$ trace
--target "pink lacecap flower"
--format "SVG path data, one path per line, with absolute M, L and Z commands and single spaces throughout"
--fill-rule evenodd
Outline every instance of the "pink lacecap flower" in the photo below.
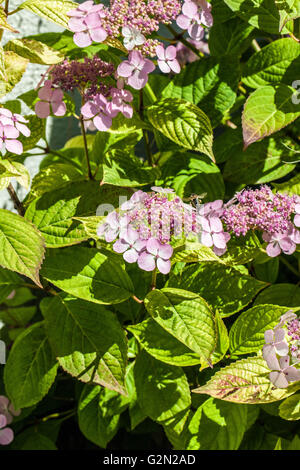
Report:
M 130 91 L 124 89 L 112 88 L 111 93 L 112 100 L 109 104 L 109 107 L 113 116 L 121 112 L 124 116 L 125 117 L 131 119 L 133 115 L 133 108 L 128 103 L 132 102 L 133 100 L 133 96 L 130 92 Z
M 71 31 L 75 33 L 73 39 L 75 44 L 80 47 L 86 47 L 92 44 L 93 41 L 101 43 L 107 38 L 107 33 L 101 24 L 101 18 L 107 16 L 103 9 L 103 5 L 94 5 L 94 1 L 87 1 L 67 13 L 70 18 L 68 25 Z
M 204 35 L 204 30 L 202 26 L 201 16 L 199 14 L 199 9 L 195 2 L 190 1 L 186 1 L 182 7 L 182 13 L 177 18 L 176 22 L 178 26 L 184 30 L 188 30 L 188 34 L 189 34 L 191 38 L 198 41 L 201 40 Z
M 220 255 L 225 253 L 226 249 L 226 244 L 231 238 L 229 233 L 225 232 L 223 226 L 222 222 L 219 217 L 212 216 L 206 217 L 200 216 L 200 221 L 203 229 L 201 233 L 200 240 L 202 244 L 208 247 L 213 247 L 216 254 Z
M 276 354 L 283 356 L 287 355 L 289 351 L 289 347 L 286 341 L 284 341 L 285 335 L 285 330 L 282 328 L 275 328 L 274 330 L 270 329 L 265 331 L 264 336 L 266 344 L 263 347 L 263 356 L 268 365 L 269 369 L 277 369 L 278 360 Z
M 122 232 L 121 237 L 114 243 L 113 248 L 115 252 L 119 253 L 123 253 L 123 259 L 129 263 L 133 263 L 137 261 L 140 254 L 146 247 L 146 240 L 140 240 L 138 232 L 129 227 L 128 230 Z
M 66 105 L 63 101 L 63 92 L 61 89 L 52 87 L 52 82 L 49 80 L 47 80 L 42 88 L 39 89 L 38 96 L 41 101 L 37 102 L 35 106 L 35 111 L 37 116 L 41 118 L 46 118 L 52 113 L 56 116 L 64 116 L 66 112 Z
M 127 79 L 127 83 L 135 89 L 139 90 L 143 88 L 146 84 L 148 80 L 148 74 L 155 70 L 155 66 L 151 60 L 145 59 L 139 51 L 134 50 L 129 53 L 128 60 L 123 61 L 118 67 L 117 72 L 119 76 Z
M 100 131 L 107 131 L 112 125 L 112 119 L 116 114 L 111 110 L 108 102 L 106 98 L 101 94 L 95 96 L 93 101 L 89 101 L 84 104 L 81 109 L 81 113 L 85 119 L 92 120 L 95 127 Z
M 13 113 L 9 110 L 4 108 L 0 108 L 0 123 L 3 125 L 10 125 L 15 126 L 17 130 L 23 134 L 24 136 L 29 137 L 31 133 L 30 129 L 24 124 L 30 122 L 27 120 L 21 115 L 17 113 Z
M 97 234 L 100 237 L 104 236 L 107 243 L 109 243 L 115 240 L 119 234 L 128 229 L 128 225 L 129 221 L 128 217 L 125 215 L 120 217 L 117 212 L 113 211 L 106 217 L 105 222 L 98 227 Z
M 168 274 L 171 268 L 171 264 L 170 259 L 173 253 L 173 249 L 170 245 L 161 243 L 154 238 L 150 238 L 147 242 L 146 247 L 146 251 L 143 251 L 138 258 L 138 266 L 142 269 L 146 271 L 153 271 L 156 267 L 163 274 Z
M 292 229 L 282 233 L 278 233 L 270 234 L 264 232 L 262 236 L 264 241 L 268 243 L 266 250 L 267 254 L 271 257 L 275 257 L 281 254 L 281 250 L 285 254 L 289 255 L 295 252 L 296 248 L 296 244 L 295 240 L 299 243 L 296 231 Z
M 13 416 L 19 416 L 21 412 L 21 410 L 15 410 L 12 404 L 6 396 L 1 395 L 0 398 L 0 415 L 4 415 L 6 418 L 6 424 L 10 424 L 13 420 Z
M 0 415 L 0 445 L 8 445 L 12 442 L 14 438 L 14 435 L 13 430 L 5 426 L 9 423 L 7 423 L 7 419 L 5 415 L 1 414 Z
M 131 196 L 130 200 L 123 203 L 121 207 L 121 210 L 128 210 L 132 209 L 136 206 L 141 203 L 147 198 L 147 194 L 142 191 L 143 190 L 138 190 Z
M 270 381 L 278 388 L 287 388 L 290 382 L 300 381 L 300 371 L 294 367 L 289 365 L 290 363 L 290 358 L 288 355 L 279 358 L 279 362 L 274 369 L 276 369 L 269 374 Z
M 176 52 L 176 47 L 172 46 L 168 46 L 165 50 L 162 45 L 160 45 L 156 47 L 156 52 L 158 59 L 158 65 L 160 69 L 163 73 L 169 73 L 172 71 L 177 74 L 180 73 L 181 68 L 179 63 L 177 59 L 176 58 L 177 50 Z
M 23 146 L 21 142 L 17 140 L 20 134 L 18 129 L 12 125 L 2 125 L 0 121 L 0 146 L 4 145 L 6 149 L 10 152 L 20 155 L 23 151 Z

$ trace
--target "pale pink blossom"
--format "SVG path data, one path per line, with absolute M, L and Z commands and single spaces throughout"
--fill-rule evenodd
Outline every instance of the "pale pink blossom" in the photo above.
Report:
M 89 101 L 84 104 L 81 109 L 81 113 L 84 118 L 92 121 L 95 127 L 100 131 L 107 131 L 112 125 L 112 119 L 115 115 L 110 108 L 109 103 L 105 97 L 101 94 L 97 94 L 94 98 L 93 101 Z
M 13 430 L 5 426 L 9 423 L 7 423 L 7 419 L 5 415 L 1 414 L 0 415 L 0 445 L 8 445 L 12 442 L 14 438 L 14 435 Z
M 146 84 L 148 80 L 148 74 L 155 70 L 155 66 L 151 60 L 144 58 L 140 51 L 133 50 L 129 53 L 128 60 L 123 61 L 118 67 L 117 72 L 119 77 L 126 78 L 127 83 L 133 88 L 139 90 L 143 88 Z
M 121 237 L 114 243 L 113 248 L 115 252 L 119 253 L 123 253 L 123 259 L 129 263 L 133 263 L 137 261 L 140 253 L 145 249 L 147 243 L 146 240 L 140 240 L 138 232 L 129 227 L 128 230 L 122 232 Z
M 177 74 L 180 73 L 181 68 L 179 63 L 177 59 L 176 58 L 177 50 L 176 52 L 176 47 L 172 46 L 168 46 L 165 50 L 162 45 L 160 45 L 156 47 L 156 52 L 158 59 L 157 63 L 160 69 L 163 73 L 170 73 L 171 71 Z
M 146 271 L 153 271 L 156 267 L 163 274 L 168 274 L 171 268 L 171 264 L 170 259 L 173 253 L 173 248 L 169 245 L 160 243 L 156 238 L 150 238 L 147 242 L 146 247 L 146 251 L 143 251 L 138 258 L 138 266 L 142 269 Z
M 66 105 L 63 101 L 63 92 L 61 89 L 52 87 L 52 82 L 49 80 L 47 80 L 42 88 L 39 89 L 38 96 L 41 101 L 38 101 L 35 106 L 35 111 L 37 116 L 41 118 L 47 118 L 51 113 L 55 116 L 61 117 L 65 115 L 66 111 Z
M 107 37 L 107 31 L 102 27 L 101 18 L 106 16 L 102 4 L 95 6 L 93 1 L 87 1 L 67 13 L 70 18 L 68 26 L 71 31 L 75 33 L 73 39 L 75 44 L 80 47 L 86 47 L 92 44 L 93 41 L 100 43 L 104 41 Z
M 287 388 L 290 382 L 300 381 L 300 371 L 294 367 L 289 365 L 290 363 L 290 358 L 288 355 L 279 358 L 279 362 L 274 371 L 270 372 L 269 377 L 271 382 L 278 388 Z

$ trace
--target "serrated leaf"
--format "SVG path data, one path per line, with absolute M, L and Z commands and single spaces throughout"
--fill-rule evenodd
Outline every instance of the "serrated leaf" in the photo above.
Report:
M 141 130 L 137 130 L 136 132 L 120 134 L 114 134 L 107 132 L 97 132 L 94 139 L 92 148 L 91 159 L 98 164 L 103 163 L 104 155 L 110 150 L 116 149 L 125 150 L 132 150 L 143 135 Z
M 224 255 L 221 256 L 221 262 L 231 266 L 240 265 L 250 262 L 262 253 L 261 244 L 258 238 L 254 232 L 248 232 L 245 237 L 237 237 L 232 235 L 227 245 L 227 250 Z
M 282 83 L 287 85 L 291 85 L 295 78 L 300 67 L 300 45 L 293 38 L 284 38 L 273 42 L 262 48 L 261 51 L 257 52 L 251 56 L 243 70 L 243 74 L 242 81 L 248 86 L 252 88 L 259 88 L 259 87 L 274 83 Z
M 0 243 L 1 247 L 0 256 L 0 265 L 5 268 L 22 274 L 30 278 L 40 287 L 39 275 L 39 271 L 44 255 L 44 241 L 40 233 L 33 224 L 27 221 L 22 217 L 7 210 L 0 209 Z
M 271 185 L 276 189 L 276 192 L 285 193 L 287 193 L 291 195 L 295 194 L 299 196 L 300 196 L 300 174 L 298 174 L 294 176 L 294 177 L 287 181 L 282 183 L 275 183 Z
M 174 249 L 174 254 L 172 257 L 172 263 L 181 262 L 190 263 L 206 261 L 216 261 L 222 263 L 222 259 L 215 254 L 212 249 L 203 245 L 199 243 L 187 241 L 184 245 Z
M 134 374 L 136 389 L 138 403 L 146 415 L 158 423 L 166 425 L 177 417 L 187 412 L 190 406 L 191 402 L 189 386 L 186 376 L 181 368 L 172 366 L 156 360 L 143 350 L 138 356 L 134 368 Z
M 279 11 L 280 16 L 280 20 L 279 31 L 281 31 L 285 24 L 289 21 L 300 17 L 300 4 L 299 0 L 275 0 L 275 4 Z
M 239 78 L 240 77 L 239 64 L 237 58 L 229 57 L 218 59 L 211 57 L 207 57 L 192 63 L 183 68 L 180 74 L 176 75 L 163 91 L 161 96 L 165 98 L 182 99 L 199 106 L 209 119 L 213 127 L 220 123 L 226 111 L 232 107 L 235 101 Z
M 89 382 L 98 384 L 125 395 L 125 372 L 127 357 L 127 346 L 125 334 L 113 313 L 100 306 L 77 299 L 61 295 L 45 299 L 41 303 L 41 308 L 45 321 L 46 330 L 53 351 L 63 369 L 73 376 L 84 382 Z
M 248 409 L 247 405 L 239 406 L 235 404 L 215 399 L 216 398 L 209 398 L 199 407 L 188 425 L 188 435 L 187 450 L 237 450 L 242 440 L 246 430 Z
M 11 51 L 5 51 L 3 59 L 4 64 L 4 68 L 0 82 L 0 97 L 4 96 L 13 89 L 16 84 L 20 81 L 27 67 L 29 61 Z
M 242 313 L 237 319 L 232 326 L 229 333 L 230 345 L 230 351 L 232 355 L 238 355 L 251 353 L 260 351 L 265 343 L 264 336 L 264 332 L 269 329 L 273 329 L 279 322 L 281 316 L 286 312 L 286 308 L 275 305 L 258 305 Z
M 240 56 L 248 47 L 251 41 L 254 27 L 242 21 L 238 18 L 234 18 L 222 23 L 214 23 L 210 30 L 209 39 L 209 46 L 210 54 L 221 58 L 227 55 L 235 55 Z
M 233 314 L 247 306 L 260 290 L 267 286 L 267 284 L 259 281 L 252 277 L 247 275 L 243 275 L 233 267 L 228 266 L 215 262 L 203 263 L 199 265 L 191 265 L 186 267 L 180 274 L 171 276 L 168 282 L 168 287 L 172 287 L 184 289 L 195 293 L 203 297 L 213 309 L 217 309 L 222 316 L 228 316 Z
M 10 41 L 4 46 L 4 50 L 8 51 L 12 51 L 22 57 L 26 58 L 32 63 L 44 65 L 51 65 L 61 63 L 64 59 L 64 55 L 58 51 L 46 45 L 41 42 L 31 39 L 25 38 L 20 39 L 14 39 Z
M 68 24 L 69 18 L 67 15 L 68 12 L 73 9 L 78 7 L 78 3 L 67 0 L 27 0 L 20 5 L 18 9 L 25 9 L 30 11 L 36 14 L 41 17 L 53 22 L 68 29 Z
M 7 394 L 14 405 L 15 409 L 32 406 L 40 401 L 47 393 L 55 379 L 58 365 L 53 355 L 45 333 L 43 322 L 38 322 L 26 329 L 16 340 L 9 355 L 4 372 L 4 379 Z
M 281 400 L 291 395 L 300 388 L 300 383 L 290 384 L 288 388 L 282 389 L 274 387 L 269 378 L 270 370 L 262 357 L 250 357 L 235 362 L 221 369 L 204 385 L 192 391 L 196 393 L 207 394 L 223 400 L 238 403 L 247 403 L 251 404 L 260 403 L 269 403 Z
M 201 363 L 200 356 L 196 354 L 170 334 L 151 318 L 149 318 L 135 325 L 131 325 L 126 328 L 132 333 L 142 346 L 150 355 L 159 360 L 168 364 L 182 367 L 196 365 Z
M 41 273 L 43 277 L 64 291 L 81 299 L 100 304 L 112 304 L 119 303 L 127 299 L 133 295 L 133 286 L 131 280 L 126 272 L 120 265 L 116 263 L 115 256 L 111 255 L 109 257 L 101 253 L 97 249 L 81 247 L 71 247 L 63 250 L 48 253 L 42 267 Z
M 292 87 L 283 84 L 271 86 L 264 86 L 259 88 L 252 93 L 247 100 L 244 106 L 242 120 L 244 144 L 244 148 L 257 141 L 278 131 L 292 122 L 300 116 L 300 104 L 293 104 L 292 97 L 295 91 Z
M 92 387 L 87 385 L 83 390 L 78 405 L 78 415 L 79 427 L 84 436 L 92 442 L 100 447 L 105 448 L 110 440 L 113 438 L 117 431 L 121 412 L 126 408 L 127 404 L 126 399 L 114 392 L 104 389 L 99 386 Z
M 18 162 L 12 161 L 5 159 L 1 160 L 0 161 L 0 180 L 7 177 L 7 176 L 12 177 L 13 177 L 17 180 L 19 184 L 27 189 L 29 189 L 30 183 L 30 176 L 29 172 L 26 167 L 22 164 Z
M 243 19 L 251 24 L 257 28 L 272 34 L 278 34 L 280 25 L 280 18 L 279 13 L 275 5 L 274 0 L 224 0 L 227 5 Z M 282 33 L 286 34 L 290 31 L 285 28 Z
M 299 307 L 300 303 L 300 287 L 297 285 L 285 283 L 279 283 L 281 284 L 276 284 L 269 287 L 260 293 L 254 301 L 254 305 L 269 304 L 284 306 L 288 308 Z
M 201 357 L 202 364 L 210 363 L 210 357 L 216 347 L 217 335 L 215 319 L 212 311 L 206 302 L 199 295 L 181 289 L 169 288 L 164 288 L 160 290 L 156 289 L 149 293 L 144 300 L 145 307 L 154 320 L 169 333 L 172 335 Z
M 47 247 L 60 247 L 72 245 L 80 243 L 88 238 L 86 233 L 81 224 L 72 218 L 77 217 L 95 215 L 98 207 L 102 204 L 106 204 L 106 211 L 110 205 L 112 209 L 119 206 L 119 197 L 120 191 L 108 186 L 100 187 L 99 182 L 91 181 L 82 181 L 75 184 L 73 182 L 58 189 L 44 194 L 29 205 L 25 215 L 26 219 L 32 221 L 42 233 L 45 239 Z M 128 191 L 124 189 L 122 194 L 128 194 Z
M 157 102 L 147 109 L 147 115 L 149 120 L 153 127 L 177 144 L 190 150 L 196 150 L 205 154 L 214 159 L 212 151 L 212 140 L 213 140 L 211 124 L 209 118 L 196 106 L 184 100 L 172 98 L 168 98 Z
M 297 393 L 285 399 L 279 406 L 279 416 L 284 419 L 290 421 L 299 420 L 300 418 L 300 393 Z
M 106 153 L 103 164 L 103 177 L 102 182 L 108 184 L 124 187 L 138 187 L 147 185 L 153 182 L 160 177 L 160 171 L 157 167 L 153 168 L 148 166 L 144 166 L 141 160 L 133 154 L 129 152 L 125 152 L 122 150 L 116 149 Z

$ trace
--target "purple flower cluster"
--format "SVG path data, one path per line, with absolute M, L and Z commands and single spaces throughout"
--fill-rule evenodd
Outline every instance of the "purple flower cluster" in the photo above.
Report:
M 178 16 L 176 21 L 178 26 L 183 30 L 187 30 L 189 35 L 192 39 L 197 41 L 201 40 L 204 35 L 204 30 L 203 26 L 211 27 L 213 23 L 213 18 L 211 14 L 211 5 L 204 0 L 185 0 L 185 1 L 182 7 L 182 13 Z
M 105 223 L 100 225 L 97 232 L 99 237 L 104 237 L 108 243 L 116 240 L 113 246 L 114 251 L 122 253 L 125 260 L 130 263 L 137 262 L 140 268 L 146 271 L 153 271 L 156 267 L 163 274 L 169 273 L 171 266 L 170 259 L 173 253 L 171 242 L 173 238 L 181 238 L 192 232 L 198 234 L 201 228 L 196 211 L 192 207 L 187 205 L 170 189 L 153 187 L 151 193 L 146 193 L 140 190 L 134 193 L 129 201 L 122 204 L 119 212 L 111 212 L 106 218 Z
M 53 67 L 50 73 L 50 78 L 53 85 L 58 87 L 66 92 L 70 91 L 72 92 L 77 88 L 81 94 L 87 100 L 100 93 L 105 96 L 108 96 L 112 87 L 107 83 L 102 80 L 112 76 L 115 72 L 114 64 L 105 62 L 95 55 L 93 58 L 84 57 L 84 61 L 76 60 L 65 60 L 64 62 Z
M 263 357 L 271 371 L 269 375 L 270 381 L 278 388 L 287 388 L 290 382 L 300 381 L 300 370 L 295 366 L 300 363 L 300 322 L 297 317 L 291 310 L 282 315 L 279 322 L 274 328 L 275 329 L 266 330 L 264 334 L 265 340 L 265 344 L 263 347 Z
M 11 428 L 7 427 L 13 420 L 13 416 L 19 416 L 22 410 L 15 410 L 9 400 L 6 396 L 0 396 L 0 445 L 8 445 L 12 442 L 14 438 L 14 434 Z
M 22 143 L 18 140 L 17 140 L 21 132 L 25 137 L 29 137 L 31 133 L 29 128 L 25 125 L 29 122 L 21 114 L 13 113 L 9 110 L 5 108 L 0 108 L 0 145 L 10 152 L 20 155 L 23 151 L 23 147 Z
M 282 252 L 286 254 L 291 254 L 296 250 L 296 246 L 300 241 L 300 231 L 296 229 L 300 224 L 300 198 L 296 195 L 290 196 L 286 194 L 278 193 L 274 194 L 268 186 L 264 185 L 259 189 L 251 190 L 244 190 L 236 194 L 235 198 L 226 205 L 222 218 L 228 230 L 237 236 L 246 235 L 249 230 L 258 230 L 262 231 L 263 240 L 268 243 L 266 249 L 267 253 L 270 257 L 274 257 L 278 255 Z M 296 214 L 294 220 L 292 220 L 294 214 Z

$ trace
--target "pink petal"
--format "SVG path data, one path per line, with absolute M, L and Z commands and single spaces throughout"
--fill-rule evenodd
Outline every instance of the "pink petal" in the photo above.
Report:
M 7 424 L 7 420 L 5 415 L 4 414 L 0 414 L 0 429 L 4 428 Z
M 291 366 L 286 369 L 285 369 L 284 373 L 289 383 L 290 382 L 299 381 L 300 379 L 300 370 L 296 369 L 296 368 Z
M 50 101 L 51 98 L 53 93 L 53 89 L 51 87 L 51 83 L 50 81 L 50 86 L 48 85 L 46 85 L 39 89 L 38 96 L 41 100 Z
M 188 32 L 191 38 L 198 41 L 199 40 L 203 38 L 204 34 L 204 30 L 200 25 L 196 24 L 192 24 L 188 29 Z
M 20 155 L 23 153 L 23 146 L 21 142 L 17 140 L 11 139 L 7 140 L 5 142 L 6 149 L 10 152 L 13 153 Z
M 270 381 L 278 388 L 287 388 L 288 386 L 288 382 L 283 372 L 280 372 L 274 371 L 269 374 Z
M 177 74 L 180 73 L 181 69 L 180 65 L 178 61 L 178 60 L 175 59 L 171 61 L 168 61 L 168 64 L 172 71 Z
M 189 18 L 193 19 L 197 13 L 198 11 L 198 6 L 193 2 L 188 1 L 190 2 L 185 2 L 182 7 L 182 13 Z
M 157 62 L 160 69 L 163 73 L 170 73 L 171 71 L 171 69 L 167 62 L 162 60 L 158 60 Z
M 136 67 L 138 67 L 144 63 L 144 58 L 140 51 L 134 50 L 135 51 L 131 51 L 128 57 L 129 57 L 129 62 Z
M 99 111 L 99 107 L 94 104 L 93 102 L 89 101 L 83 105 L 81 109 L 81 113 L 85 118 L 89 119 L 94 117 Z
M 127 231 L 125 232 L 124 232 L 123 236 L 126 241 L 128 244 L 132 245 L 139 239 L 139 235 L 137 231 L 129 227 Z
M 167 244 L 163 244 L 165 245 L 160 245 L 159 250 L 158 248 L 158 253 L 159 257 L 164 259 L 167 260 L 172 257 L 173 251 L 173 247 Z
M 171 45 L 172 46 L 168 46 L 165 52 L 165 58 L 168 60 L 172 60 L 176 59 L 177 52 L 176 47 Z
M 16 127 L 24 136 L 29 137 L 31 133 L 30 129 L 25 125 L 18 122 L 16 122 Z
M 129 244 L 123 239 L 119 239 L 114 243 L 113 248 L 113 250 L 118 253 L 123 253 L 129 248 Z
M 94 117 L 93 122 L 96 128 L 100 131 L 107 131 L 112 125 L 112 121 L 111 117 L 104 115 L 99 115 Z
M 288 354 L 289 350 L 289 345 L 284 341 L 278 342 L 275 346 L 277 354 L 281 356 L 286 356 Z
M 52 105 L 52 110 L 54 115 L 57 116 L 64 116 L 66 112 L 66 104 L 63 102 L 59 103 L 57 102 L 53 102 Z
M 4 128 L 4 136 L 7 138 L 15 138 L 19 137 L 20 132 L 19 134 L 18 128 L 17 130 L 14 126 L 9 125 L 5 125 Z
M 144 252 L 138 256 L 138 266 L 142 269 L 146 271 L 153 271 L 155 268 L 156 267 L 155 260 L 154 256 L 148 253 Z
M 119 76 L 127 78 L 130 77 L 135 69 L 135 66 L 132 64 L 127 60 L 125 60 L 119 65 L 117 69 L 117 73 Z
M 160 258 L 158 258 L 157 261 L 157 267 L 159 271 L 163 274 L 167 274 L 170 272 L 171 268 L 171 264 L 170 260 L 164 260 Z
M 147 242 L 147 243 L 146 247 L 148 252 L 156 256 L 158 253 L 159 249 L 161 245 L 159 241 L 158 240 L 154 238 L 150 238 Z
M 270 343 L 274 342 L 274 331 L 271 329 L 264 331 L 264 338 L 266 343 Z
M 146 58 L 143 66 L 143 70 L 142 70 L 143 72 L 148 74 L 154 71 L 155 70 L 155 66 L 153 62 L 151 60 L 147 59 Z
M 212 237 L 210 233 L 206 232 L 203 231 L 201 234 L 201 243 L 205 246 L 209 247 L 213 246 L 213 242 Z
M 54 89 L 51 98 L 51 103 L 56 102 L 60 102 L 62 101 L 64 96 L 63 92 L 59 87 L 58 89 Z
M 14 435 L 13 431 L 9 428 L 4 428 L 6 429 L 0 430 L 0 444 L 3 445 L 9 445 L 13 440 L 14 439 Z
M 214 244 L 217 248 L 224 249 L 226 247 L 226 243 L 224 235 L 224 233 L 214 233 L 212 236 L 212 237 Z
M 133 108 L 128 104 L 124 104 L 122 107 L 121 112 L 124 116 L 125 117 L 129 119 L 131 119 L 133 115 Z
M 273 242 L 273 243 L 268 244 L 266 248 L 266 253 L 267 251 L 268 256 L 273 257 L 274 257 L 278 256 L 281 252 L 281 250 L 279 244 L 277 242 Z
M 87 47 L 91 45 L 92 44 L 92 40 L 90 36 L 89 32 L 76 32 L 73 37 L 73 40 L 75 44 L 79 47 Z
M 293 253 L 296 249 L 296 244 L 291 240 L 287 237 L 279 241 L 279 245 L 284 253 L 289 255 Z
M 50 105 L 48 102 L 40 101 L 35 104 L 35 111 L 36 115 L 40 118 L 47 118 L 50 114 Z
M 108 230 L 105 234 L 105 239 L 107 243 L 110 243 L 115 240 L 118 235 L 119 231 L 120 230 L 115 230 L 111 229 L 113 230 Z
M 209 217 L 210 226 L 212 231 L 215 232 L 223 232 L 223 225 L 220 219 L 216 217 Z
M 134 263 L 138 260 L 138 256 L 139 256 L 137 251 L 133 248 L 128 250 L 123 254 L 123 259 L 129 263 Z
M 184 30 L 188 29 L 191 24 L 191 19 L 186 16 L 182 14 L 177 17 L 176 22 L 179 27 Z
M 128 78 L 128 84 L 133 88 L 137 90 L 139 90 L 143 88 L 146 84 L 148 80 L 148 75 L 145 73 L 144 73 L 137 70 Z
M 274 346 L 270 345 L 264 345 L 263 350 L 263 357 L 267 363 L 268 367 L 272 370 L 280 370 L 280 366 L 277 358 L 276 353 Z
M 163 61 L 167 60 L 166 59 L 165 50 L 163 46 L 162 45 L 158 45 L 156 48 L 156 54 L 159 59 Z
M 274 340 L 276 343 L 279 342 L 283 341 L 283 340 L 285 336 L 285 330 L 282 328 L 276 328 L 274 331 Z
M 82 18 L 74 17 L 72 17 L 68 22 L 68 27 L 71 31 L 76 33 L 79 32 L 86 31 L 87 28 L 86 27 Z
M 93 41 L 95 42 L 102 43 L 107 37 L 108 36 L 107 33 L 104 28 L 100 27 L 93 29 L 90 30 L 90 35 Z

